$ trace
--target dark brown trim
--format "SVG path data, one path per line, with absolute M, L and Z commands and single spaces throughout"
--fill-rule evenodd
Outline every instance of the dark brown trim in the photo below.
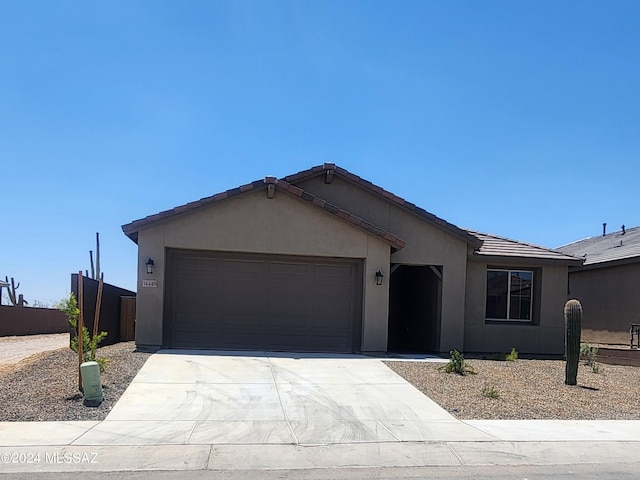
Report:
M 599 262 L 590 264 L 586 264 L 575 266 L 570 267 L 569 272 L 579 272 L 597 269 L 610 268 L 625 265 L 640 263 L 640 256 L 636 256 L 634 257 L 629 257 L 621 259 L 611 260 L 603 262 Z
M 527 266 L 531 268 L 542 266 L 567 266 L 579 264 L 581 260 L 543 258 L 524 256 L 502 256 L 492 255 L 475 254 L 466 256 L 469 261 L 480 263 L 498 263 L 503 265 L 516 266 Z

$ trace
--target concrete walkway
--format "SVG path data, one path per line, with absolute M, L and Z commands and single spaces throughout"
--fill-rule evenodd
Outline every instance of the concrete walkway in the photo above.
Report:
M 0 423 L 0 472 L 244 469 L 287 469 L 298 468 L 451 466 L 470 465 L 547 465 L 589 463 L 637 463 L 640 446 L 640 421 L 458 421 L 382 364 L 381 360 L 358 356 L 329 356 L 246 354 L 198 354 L 174 351 L 152 355 L 104 422 L 32 422 Z

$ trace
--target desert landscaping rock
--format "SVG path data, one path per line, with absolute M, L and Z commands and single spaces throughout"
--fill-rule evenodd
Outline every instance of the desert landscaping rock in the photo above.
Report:
M 83 405 L 83 397 L 78 388 L 78 356 L 68 347 L 33 355 L 15 364 L 0 369 L 0 421 L 28 421 L 103 420 L 128 386 L 151 353 L 137 352 L 134 342 L 126 342 L 99 348 L 96 356 L 108 358 L 107 371 L 102 374 L 104 402 L 98 407 L 87 407 Z
M 522 359 L 512 362 L 474 359 L 467 362 L 478 374 L 462 376 L 444 373 L 438 363 L 386 361 L 386 365 L 459 419 L 534 419 L 599 420 L 640 419 L 640 397 L 637 392 L 640 381 L 640 367 L 601 365 L 597 374 L 583 364 L 579 366 L 578 385 L 574 387 L 564 385 L 564 360 L 530 360 Z M 18 363 L 0 369 L 0 421 L 49 421 L 104 420 L 151 353 L 137 352 L 134 341 L 99 348 L 98 355 L 108 359 L 108 369 L 102 376 L 104 401 L 98 408 L 84 407 L 78 387 L 77 355 L 68 348 L 36 354 Z M 483 394 L 484 388 L 496 390 L 498 398 L 491 398 Z
M 640 396 L 637 389 L 640 384 L 640 367 L 609 365 L 600 365 L 599 373 L 593 373 L 591 368 L 581 363 L 578 370 L 578 386 L 564 386 L 565 362 L 560 360 L 533 360 L 519 359 L 514 362 L 486 360 L 468 360 L 467 363 L 478 373 L 461 376 L 454 373 L 447 374 L 441 370 L 437 364 L 412 362 L 386 362 L 387 366 L 407 380 L 458 419 L 554 419 L 577 420 L 640 420 Z M 482 393 L 494 389 L 498 398 L 492 398 Z

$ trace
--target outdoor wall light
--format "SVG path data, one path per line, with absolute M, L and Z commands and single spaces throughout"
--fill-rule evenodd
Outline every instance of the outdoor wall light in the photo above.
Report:
M 383 278 L 384 276 L 380 270 L 378 270 L 375 274 L 375 281 L 378 286 L 382 285 Z
M 155 265 L 154 261 L 150 258 L 149 258 L 145 264 L 147 274 L 153 274 L 154 269 Z

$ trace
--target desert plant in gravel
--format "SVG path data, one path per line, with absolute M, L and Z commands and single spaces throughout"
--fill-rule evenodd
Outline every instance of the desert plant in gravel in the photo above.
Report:
M 565 379 L 565 385 L 577 385 L 577 373 L 580 354 L 581 321 L 582 317 L 582 306 L 578 300 L 573 299 L 566 302 L 564 309 L 565 331 L 565 352 L 566 356 Z
M 82 329 L 83 343 L 84 348 L 82 356 L 84 362 L 93 361 L 97 362 L 100 367 L 100 371 L 105 372 L 107 365 L 107 359 L 102 357 L 96 358 L 96 350 L 103 339 L 107 337 L 108 333 L 104 331 L 92 336 L 87 328 L 83 325 Z M 78 319 L 80 311 L 75 296 L 72 291 L 68 297 L 58 302 L 56 307 L 66 315 L 70 325 L 74 328 L 76 335 L 70 342 L 70 347 L 74 352 L 78 353 Z
M 441 367 L 446 373 L 455 373 L 459 375 L 474 374 L 476 373 L 472 367 L 467 364 L 462 353 L 454 349 L 455 350 L 450 351 L 450 358 L 448 363 Z
M 580 358 L 584 361 L 586 366 L 590 367 L 593 373 L 599 373 L 599 366 L 596 361 L 597 357 L 598 350 L 598 346 L 592 346 L 587 343 L 582 343 L 580 349 Z
M 495 387 L 491 386 L 484 386 L 482 391 L 482 395 L 485 397 L 493 399 L 497 399 L 501 396 L 499 392 Z
M 488 358 L 492 360 L 499 361 L 509 361 L 513 362 L 517 360 L 518 356 L 518 352 L 515 348 L 511 348 L 511 351 L 508 353 L 498 353 L 490 355 Z

